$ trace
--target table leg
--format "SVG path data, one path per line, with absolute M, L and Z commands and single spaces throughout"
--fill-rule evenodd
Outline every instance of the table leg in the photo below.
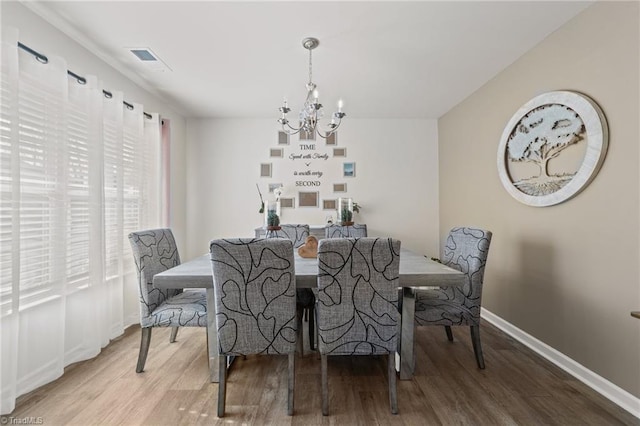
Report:
M 215 317 L 215 303 L 214 288 L 212 287 L 206 289 L 207 299 L 207 319 L 208 325 L 207 329 L 208 337 L 208 354 L 210 377 L 210 382 L 217 383 L 219 379 L 219 372 L 218 368 L 219 364 L 217 331 Z
M 403 294 L 402 310 L 401 323 L 401 333 L 400 356 L 400 380 L 408 380 L 412 379 L 415 368 L 414 343 L 415 300 L 415 292 L 413 288 L 407 287 L 403 287 Z

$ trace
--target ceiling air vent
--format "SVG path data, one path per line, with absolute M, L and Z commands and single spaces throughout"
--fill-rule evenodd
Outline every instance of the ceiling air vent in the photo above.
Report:
M 158 60 L 152 52 L 148 49 L 131 49 L 130 51 L 137 57 L 142 61 L 156 61 Z
M 141 65 L 146 69 L 150 71 L 159 72 L 172 71 L 150 48 L 144 47 L 130 47 L 126 49 L 133 54 L 138 60 Z

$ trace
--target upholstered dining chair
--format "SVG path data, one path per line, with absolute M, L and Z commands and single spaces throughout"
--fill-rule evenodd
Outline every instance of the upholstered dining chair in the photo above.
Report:
M 480 314 L 484 272 L 492 236 L 491 231 L 470 227 L 454 228 L 449 232 L 443 254 L 442 263 L 467 274 L 463 287 L 444 287 L 433 289 L 416 289 L 415 320 L 417 325 L 433 325 L 444 326 L 448 340 L 453 342 L 452 326 L 469 326 L 472 343 L 478 368 L 485 369 L 480 337 Z
M 344 226 L 336 224 L 332 224 L 325 227 L 325 238 L 358 238 L 367 237 L 367 224 L 356 224 L 348 226 Z
M 302 337 L 302 331 L 301 324 L 303 318 L 309 322 L 309 337 L 310 349 L 314 351 L 315 334 L 314 313 L 315 297 L 311 289 L 297 289 L 296 295 L 298 318 L 298 328 Z M 303 245 L 310 234 L 310 229 L 308 224 L 281 224 L 280 230 L 268 231 L 266 235 L 267 238 L 279 237 L 288 239 L 292 241 L 294 250 Z M 302 339 L 299 344 L 302 348 Z
M 175 342 L 179 327 L 207 327 L 206 292 L 198 290 L 192 290 L 172 289 L 162 290 L 153 287 L 153 276 L 181 263 L 175 240 L 171 230 L 167 228 L 131 232 L 128 236 L 132 250 L 137 270 L 140 310 L 141 340 L 136 372 L 141 373 L 144 369 L 151 339 L 151 332 L 153 327 L 172 327 L 170 342 Z
M 291 240 L 293 244 L 293 248 L 296 249 L 301 246 L 305 243 L 306 239 L 310 234 L 310 229 L 308 224 L 280 224 L 280 230 L 268 231 L 268 237 L 276 237 L 285 238 Z
M 214 286 L 219 354 L 218 417 L 223 417 L 225 412 L 227 356 L 261 354 L 288 355 L 288 414 L 292 416 L 294 405 L 295 356 L 297 332 L 296 309 L 296 285 L 292 241 L 274 237 L 273 239 L 219 239 L 211 241 L 210 248 Z
M 318 332 L 318 346 L 321 357 L 322 405 L 322 415 L 328 415 L 328 400 L 327 355 L 388 355 L 388 381 L 390 408 L 393 414 L 397 414 L 397 397 L 395 363 L 395 356 L 400 329 L 400 316 L 397 305 L 397 288 L 399 284 L 400 241 L 389 238 L 350 238 L 346 239 L 324 239 L 319 242 L 318 254 L 319 270 L 316 309 Z

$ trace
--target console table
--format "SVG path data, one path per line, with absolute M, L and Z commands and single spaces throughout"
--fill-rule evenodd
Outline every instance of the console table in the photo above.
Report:
M 310 236 L 314 236 L 318 240 L 325 238 L 325 225 L 309 225 L 310 232 Z M 266 227 L 261 227 L 255 228 L 255 238 L 264 238 L 266 234 Z

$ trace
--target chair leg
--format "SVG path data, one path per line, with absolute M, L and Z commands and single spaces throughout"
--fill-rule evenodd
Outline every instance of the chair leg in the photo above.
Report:
M 309 340 L 310 348 L 311 350 L 315 350 L 315 316 L 314 309 L 315 308 L 312 307 L 308 308 L 309 322 Z
M 151 327 L 146 327 L 141 329 L 141 341 L 138 360 L 136 369 L 136 373 L 140 373 L 143 372 L 150 344 L 151 335 L 152 329 Z
M 479 369 L 485 369 L 485 365 L 483 357 L 480 336 L 480 331 L 479 326 L 470 326 L 471 336 L 472 342 L 477 364 Z
M 389 397 L 391 412 L 394 415 L 398 413 L 397 400 L 397 386 L 396 381 L 395 358 L 395 353 L 390 353 L 388 356 L 388 375 L 389 393 Z
M 217 414 L 219 418 L 224 417 L 225 412 L 226 390 L 227 364 L 227 357 L 224 355 L 219 355 L 219 370 L 218 397 Z
M 179 327 L 172 327 L 170 339 L 170 343 L 174 343 L 176 340 L 176 339 L 178 332 Z
M 444 326 L 445 328 L 446 334 L 449 341 L 453 341 L 453 337 L 452 330 L 450 326 Z
M 303 318 L 303 314 L 304 308 L 300 307 L 297 307 L 296 312 L 297 312 L 296 316 L 297 330 L 298 330 L 296 346 L 296 352 L 299 352 L 301 356 L 304 356 L 303 332 L 302 324 Z
M 209 338 L 208 327 L 205 327 L 206 343 L 207 352 L 208 366 L 207 366 L 210 371 L 211 369 L 211 357 L 209 349 Z
M 295 352 L 288 354 L 288 415 L 291 416 L 293 415 L 294 407 L 294 398 L 295 392 L 294 394 L 295 384 Z
M 322 393 L 322 412 L 323 416 L 328 416 L 328 388 L 327 365 L 327 354 L 321 354 L 321 371 Z
M 316 351 L 319 351 L 319 333 L 316 323 L 317 325 L 317 312 L 314 307 L 314 339 L 313 339 Z

